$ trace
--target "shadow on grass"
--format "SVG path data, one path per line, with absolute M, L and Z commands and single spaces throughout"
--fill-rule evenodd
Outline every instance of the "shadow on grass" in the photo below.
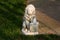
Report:
M 35 35 L 32 36 L 20 35 L 20 39 L 23 40 L 60 40 L 60 36 L 59 35 L 51 34 L 39 34 L 41 35 L 37 35 L 33 36 Z
M 9 37 L 11 36 L 6 36 L 5 34 L 1 36 L 0 35 L 1 39 L 8 40 L 60 40 L 60 36 L 59 35 L 51 34 L 46 34 L 34 35 L 25 35 L 21 34 L 13 36 Z M 1 33 L 0 32 L 0 34 L 1 34 Z

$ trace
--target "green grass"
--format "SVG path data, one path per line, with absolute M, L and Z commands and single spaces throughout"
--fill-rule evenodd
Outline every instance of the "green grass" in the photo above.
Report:
M 22 22 L 23 18 L 22 20 L 23 16 L 25 7 L 25 0 L 0 0 L 0 40 L 17 40 L 18 36 L 21 34 Z
M 42 35 L 29 36 L 23 35 L 21 31 L 22 27 L 22 23 L 23 19 L 24 11 L 26 5 L 25 4 L 26 1 L 24 0 L 0 0 L 0 40 L 54 40 L 59 39 L 60 37 L 60 36 L 56 35 L 50 35 L 46 34 L 48 35 L 43 35 L 41 34 Z M 55 38 L 56 38 L 57 39 L 55 39 Z

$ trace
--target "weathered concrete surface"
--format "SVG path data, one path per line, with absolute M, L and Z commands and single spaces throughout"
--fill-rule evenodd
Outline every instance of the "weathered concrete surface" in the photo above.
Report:
M 42 12 L 45 12 L 43 13 L 54 19 L 60 22 L 60 1 L 53 1 L 49 0 L 51 1 L 47 0 L 27 0 L 31 2 L 28 3 L 33 4 L 34 4 L 37 9 Z
M 47 30 L 45 28 L 48 28 L 47 32 L 48 31 L 49 32 L 49 30 L 53 30 L 51 31 L 50 32 L 54 31 L 52 32 L 56 32 L 54 33 L 57 34 L 55 33 L 60 34 L 60 25 L 58 21 L 57 23 L 57 21 L 53 19 L 41 12 L 37 11 L 37 13 L 36 13 L 38 21 L 40 21 L 40 25 L 41 25 L 40 27 L 43 28 L 41 26 L 43 26 L 41 24 L 41 22 L 44 23 L 42 24 L 47 26 L 44 26 L 44 30 Z
M 31 4 L 31 2 L 34 6 L 35 4 L 36 10 L 36 14 L 37 18 L 40 23 L 39 29 L 39 33 L 43 34 L 44 32 L 44 34 L 47 33 L 59 34 L 60 36 L 60 5 L 59 7 L 60 3 L 56 1 L 43 0 L 45 1 L 41 0 L 29 0 L 31 1 L 28 0 L 28 3 Z

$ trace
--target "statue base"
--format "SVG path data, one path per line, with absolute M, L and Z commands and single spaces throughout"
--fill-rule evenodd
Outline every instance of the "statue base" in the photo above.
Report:
M 25 35 L 38 35 L 40 33 L 36 32 L 32 32 L 22 29 L 22 33 Z

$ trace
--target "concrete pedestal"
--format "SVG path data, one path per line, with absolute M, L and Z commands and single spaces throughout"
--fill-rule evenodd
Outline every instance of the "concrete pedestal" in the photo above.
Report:
M 36 32 L 32 32 L 22 29 L 22 33 L 25 35 L 38 35 L 40 33 Z

